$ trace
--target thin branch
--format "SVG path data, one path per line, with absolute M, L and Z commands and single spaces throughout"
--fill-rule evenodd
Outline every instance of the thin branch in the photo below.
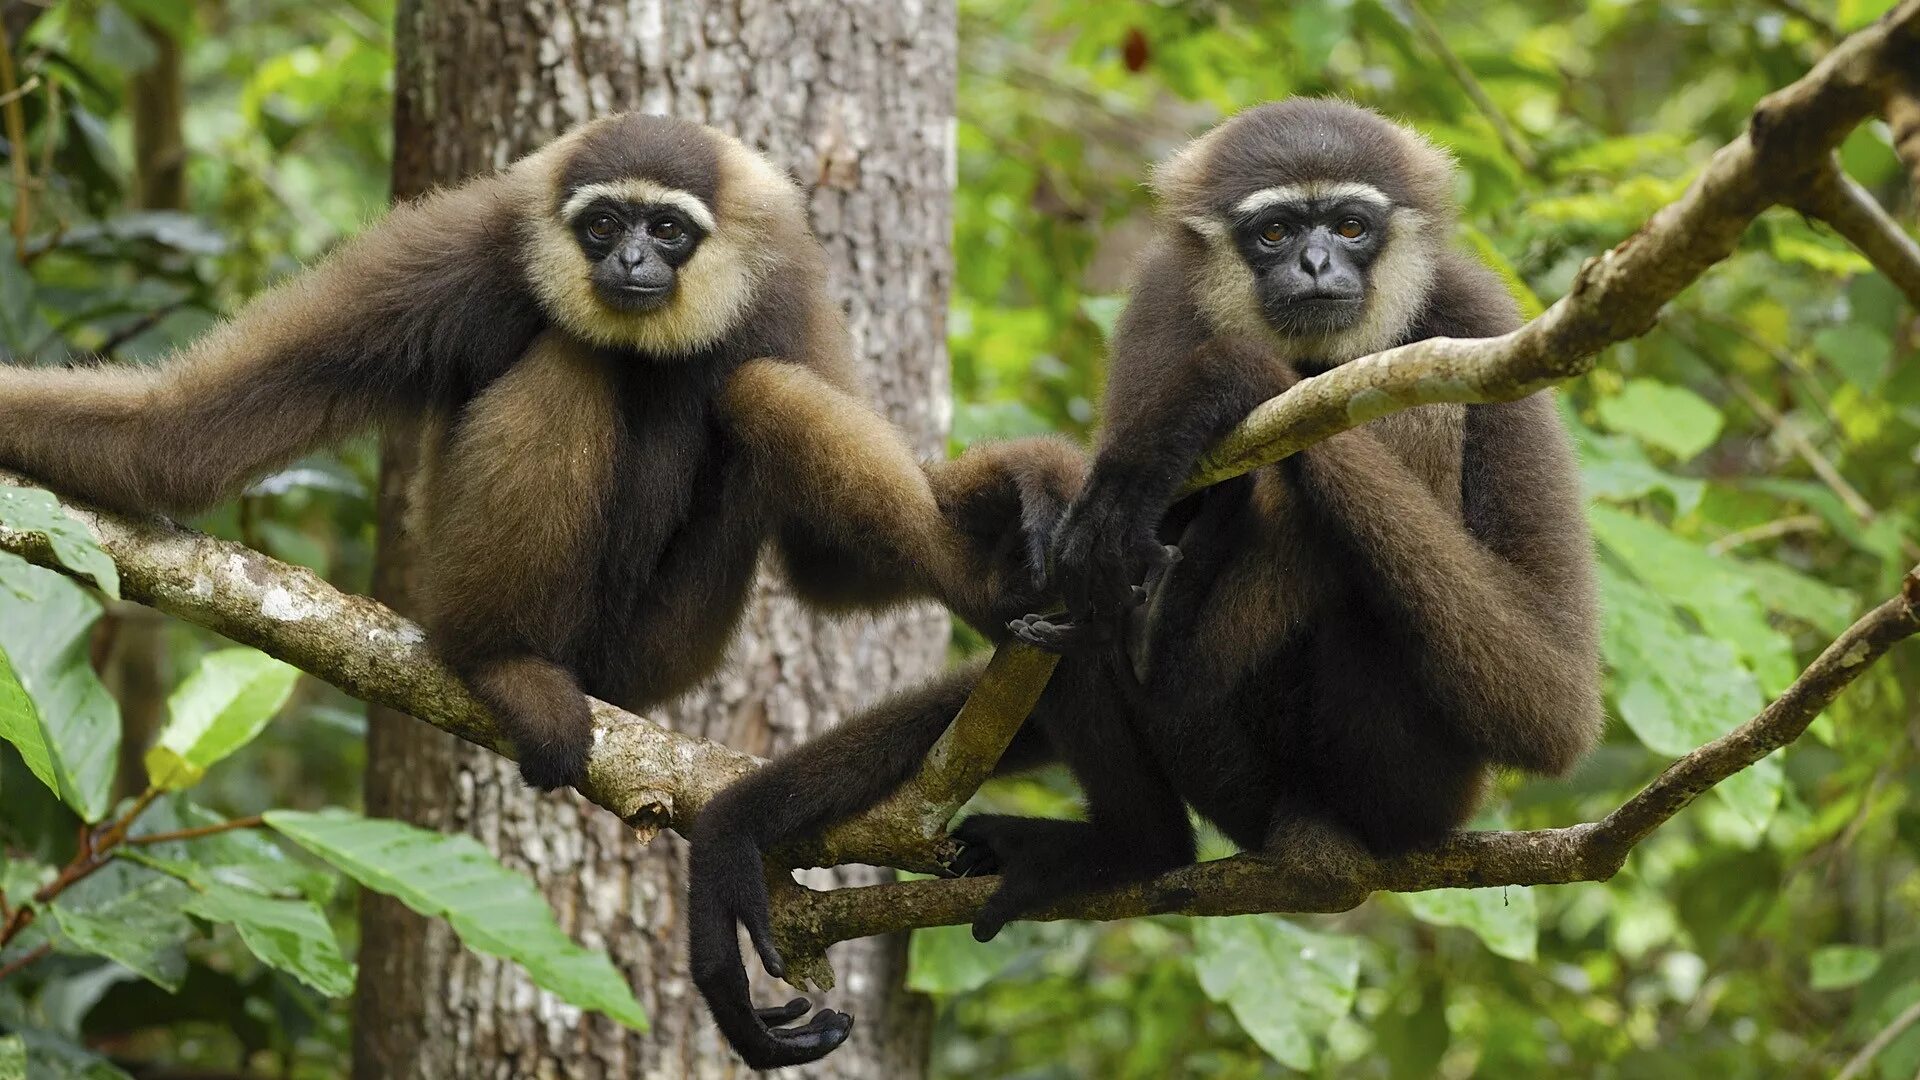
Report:
M 1910 199 L 1920 203 L 1920 76 L 1915 76 L 1905 86 L 1896 90 L 1890 95 L 1885 108 L 1885 117 L 1891 130 L 1895 152 L 1908 169 L 1910 181 Z
M 1443 33 L 1418 0 L 1406 0 L 1405 6 L 1416 33 L 1449 71 L 1475 107 L 1488 122 L 1507 151 L 1527 172 L 1536 172 L 1539 166 L 1538 156 L 1490 96 L 1471 70 L 1447 43 Z
M 1835 23 L 1811 10 L 1797 0 L 1764 0 L 1768 5 L 1806 24 L 1822 42 L 1831 42 L 1840 36 L 1841 32 Z
M 43 959 L 53 952 L 53 943 L 48 941 L 22 954 L 6 964 L 0 966 L 0 981 L 1 981 Z
M 13 55 L 13 42 L 4 25 L 0 23 L 0 99 L 4 99 L 4 105 L 0 105 L 0 113 L 9 146 L 11 173 L 16 191 L 13 223 L 16 257 L 25 261 L 27 237 L 31 229 L 33 179 L 30 171 L 24 114 Z
M 1868 1042 L 1846 1064 L 1834 1080 L 1851 1080 L 1862 1075 L 1882 1051 L 1916 1022 L 1920 1022 L 1920 1002 L 1916 1002 L 1907 1008 Z
M 1763 542 L 1801 533 L 1821 531 L 1825 522 L 1815 514 L 1800 514 L 1769 521 L 1729 533 L 1709 543 L 1705 548 L 1710 554 L 1718 556 L 1751 544 Z
M 238 830 L 259 828 L 265 825 L 264 817 L 253 815 L 198 827 L 127 837 L 124 842 L 126 846 L 141 846 L 190 840 Z
M 1920 311 L 1920 245 L 1891 217 L 1870 192 L 1842 172 L 1837 160 L 1830 157 L 1826 168 L 1817 173 L 1796 204 L 1802 212 L 1826 222 L 1850 242 L 1905 294 L 1909 305 Z

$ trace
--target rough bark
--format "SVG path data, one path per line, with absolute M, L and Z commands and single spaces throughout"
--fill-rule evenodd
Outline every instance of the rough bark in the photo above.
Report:
M 833 259 L 836 288 L 888 412 L 931 454 L 942 449 L 948 413 L 944 350 L 956 41 L 952 0 L 900 4 L 895 0 L 635 0 L 619 5 L 570 0 L 411 0 L 400 5 L 396 169 L 402 192 L 496 168 L 582 119 L 625 107 L 672 114 L 725 127 L 791 169 L 812 191 L 813 220 Z M 589 945 L 605 945 L 631 977 L 654 1023 L 651 1035 L 633 1036 L 598 1018 L 583 1019 L 533 989 L 515 969 L 460 951 L 445 929 L 385 904 L 370 905 L 364 930 L 355 1071 L 362 1077 L 697 1077 L 747 1075 L 719 1043 L 686 976 L 679 900 L 684 890 L 684 849 L 677 837 L 644 847 L 617 818 L 595 812 L 574 794 L 537 798 L 521 789 L 510 763 L 409 720 L 381 720 L 370 746 L 369 809 L 439 829 L 472 831 L 511 864 L 537 873 L 567 928 Z M 892 688 L 928 676 L 944 661 L 947 619 L 924 607 L 875 619 L 830 622 L 803 613 L 770 578 L 763 581 L 728 672 L 658 718 L 675 728 L 762 755 L 807 737 Z M 882 938 L 842 958 L 841 1004 L 870 1018 L 830 1066 L 834 1077 L 914 1077 L 924 1069 L 927 1007 L 902 991 L 903 942 Z M 825 874 L 822 885 L 875 881 L 872 870 Z

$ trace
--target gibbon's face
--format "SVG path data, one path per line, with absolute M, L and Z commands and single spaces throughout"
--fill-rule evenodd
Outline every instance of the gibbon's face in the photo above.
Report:
M 1328 182 L 1316 184 L 1274 186 L 1240 199 L 1222 225 L 1254 276 L 1254 289 L 1262 318 L 1277 332 L 1296 336 L 1314 336 L 1338 333 L 1356 325 L 1366 310 L 1371 267 L 1384 248 L 1393 203 L 1375 187 L 1358 182 Z
M 591 195 L 568 216 L 568 223 L 581 252 L 591 266 L 587 274 L 598 300 L 610 309 L 625 313 L 653 312 L 664 308 L 673 300 L 680 270 L 692 257 L 709 232 L 685 206 L 669 202 L 619 199 L 610 194 Z
M 1417 133 L 1359 106 L 1332 99 L 1294 98 L 1250 108 L 1182 147 L 1154 172 L 1164 217 L 1203 245 L 1190 289 L 1195 301 L 1215 327 L 1272 340 L 1295 356 L 1333 365 L 1389 347 L 1403 336 L 1423 307 L 1457 212 L 1452 159 Z

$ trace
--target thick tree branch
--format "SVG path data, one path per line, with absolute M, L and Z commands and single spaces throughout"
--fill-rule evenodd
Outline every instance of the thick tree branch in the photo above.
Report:
M 1906 0 L 1874 26 L 1840 43 L 1806 77 L 1760 102 L 1748 133 L 1715 154 L 1689 189 L 1630 238 L 1583 266 L 1568 294 L 1539 318 L 1511 335 L 1479 341 L 1432 339 L 1344 364 L 1262 405 L 1207 458 L 1192 483 L 1197 488 L 1279 460 L 1305 446 L 1398 409 L 1429 403 L 1507 401 L 1588 371 L 1603 348 L 1646 332 L 1666 303 L 1732 250 L 1747 225 L 1770 205 L 1799 205 L 1824 181 L 1833 150 L 1852 127 L 1884 105 L 1920 51 L 1920 0 Z M 1046 917 L 1116 918 L 1159 911 L 1211 914 L 1349 909 L 1372 891 L 1603 880 L 1617 870 L 1632 845 L 1707 788 L 1798 735 L 1825 704 L 1893 643 L 1920 630 L 1920 585 L 1910 576 L 1902 597 L 1877 608 L 1826 651 L 1788 692 L 1750 723 L 1679 761 L 1637 797 L 1601 822 L 1533 832 L 1461 834 L 1435 850 L 1374 862 L 1350 879 L 1332 880 L 1316 867 L 1275 866 L 1248 855 L 1190 867 L 1138 887 L 1061 906 Z M 370 600 L 346 596 L 305 570 L 157 521 L 139 521 L 74 507 L 119 564 L 126 595 L 286 660 L 365 700 L 394 707 L 480 745 L 506 750 L 484 710 L 432 654 L 417 627 Z M 1011 647 L 1002 650 L 962 716 L 906 792 L 805 849 L 781 853 L 791 865 L 863 862 L 931 870 L 941 861 L 944 822 L 984 778 L 1052 672 L 1048 659 Z M 756 765 L 752 758 L 596 702 L 597 746 L 582 793 L 648 835 L 661 826 L 684 827 L 712 794 Z M 976 880 L 910 882 L 817 894 L 783 886 L 774 893 L 790 963 L 808 969 L 829 943 L 889 930 L 968 921 L 995 882 Z M 48 566 L 52 557 L 40 538 L 0 529 L 0 547 Z M 1822 203 L 1838 219 L 1862 209 Z M 1876 232 L 1883 255 L 1900 251 Z

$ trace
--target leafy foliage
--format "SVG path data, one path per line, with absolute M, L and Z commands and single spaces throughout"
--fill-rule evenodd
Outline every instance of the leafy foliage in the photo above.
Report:
M 941 1004 L 935 1072 L 969 1077 L 1648 1076 L 1829 1074 L 1920 999 L 1919 657 L 1908 647 L 1874 669 L 1799 743 L 1723 785 L 1642 846 L 1613 883 L 1380 897 L 1343 916 L 1016 926 L 986 947 L 957 927 L 916 933 L 909 981 Z M 1529 316 L 1561 296 L 1580 263 L 1624 239 L 1741 128 L 1758 97 L 1807 69 L 1830 38 L 1883 12 L 1889 0 L 1431 4 L 1425 0 L 963 1 L 953 317 L 954 442 L 1048 431 L 1090 435 L 1128 265 L 1149 229 L 1143 165 L 1235 108 L 1289 94 L 1342 94 L 1410 121 L 1459 157 L 1463 244 L 1499 273 Z M 128 616 L 75 583 L 0 555 L 0 895 L 36 916 L 0 949 L 0 966 L 49 951 L 0 983 L 0 1079 L 207 1071 L 324 1078 L 345 1073 L 352 909 L 341 874 L 448 917 L 475 948 L 519 960 L 568 1002 L 644 1022 L 607 961 L 566 940 L 531 887 L 459 842 L 336 814 L 273 813 L 298 848 L 246 824 L 269 807 L 353 806 L 361 757 L 359 707 L 263 658 L 174 626 L 127 664 Z M 1747 718 L 1916 559 L 1920 325 L 1897 291 L 1834 235 L 1780 211 L 1751 229 L 1736 255 L 1669 308 L 1660 326 L 1557 395 L 1579 450 L 1602 575 L 1611 731 L 1593 760 L 1564 781 L 1502 781 L 1497 814 L 1512 827 L 1561 825 L 1602 814 L 1671 759 Z M 195 6 L 149 0 L 61 0 L 38 14 L 15 48 L 30 186 L 0 185 L 0 211 L 25 224 L 24 245 L 0 244 L 0 345 L 19 363 L 146 362 L 348 234 L 386 198 L 392 12 L 388 0 Z M 370 570 L 374 459 L 359 446 L 301 462 L 194 524 L 363 589 Z M 169 43 L 184 57 L 186 200 L 154 206 L 128 103 Z M 0 493 L 0 524 L 46 534 L 64 562 L 113 596 L 112 566 L 44 496 Z M 1842 147 L 1844 168 L 1908 223 L 1916 209 L 1883 125 L 1866 125 Z M 1071 785 L 1055 777 L 1001 784 L 982 798 L 1003 808 L 1061 814 Z M 85 856 L 74 838 L 84 820 L 95 843 L 127 824 L 101 869 L 36 902 Z M 1920 1070 L 1920 1025 L 1895 1036 L 1871 1067 L 1886 1078 Z

